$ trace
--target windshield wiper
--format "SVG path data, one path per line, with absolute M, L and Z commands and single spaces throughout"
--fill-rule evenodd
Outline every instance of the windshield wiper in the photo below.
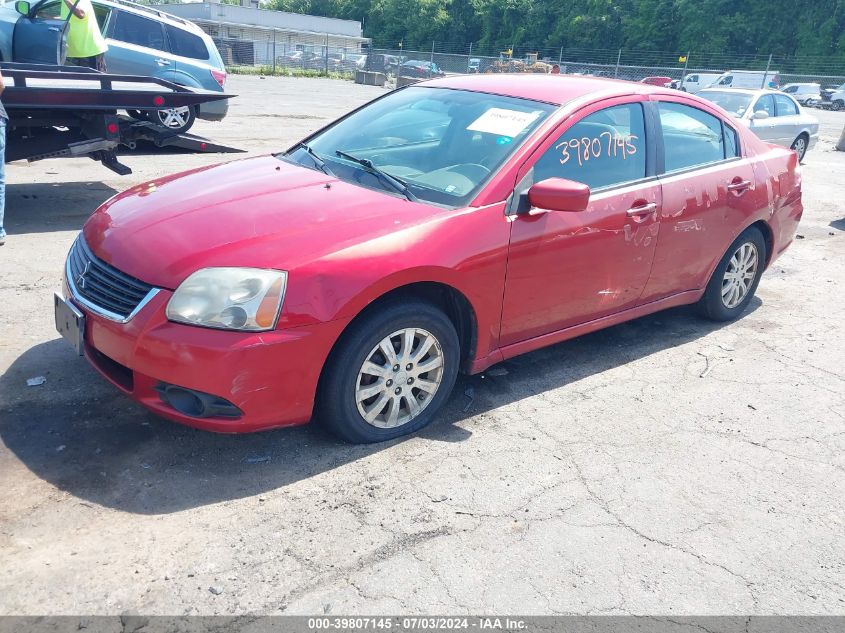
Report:
M 307 143 L 301 142 L 292 148 L 291 152 L 288 152 L 288 154 L 298 149 L 303 149 L 311 158 L 315 166 L 324 173 L 332 177 L 337 177 L 328 166 Z
M 361 165 L 371 173 L 378 176 L 398 192 L 404 195 L 410 201 L 416 201 L 417 197 L 411 192 L 405 182 L 375 166 L 371 160 L 364 158 L 359 158 L 341 150 L 336 150 L 335 154 L 341 157 Z

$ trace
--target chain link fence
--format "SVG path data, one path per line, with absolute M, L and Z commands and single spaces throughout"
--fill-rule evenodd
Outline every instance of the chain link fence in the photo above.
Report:
M 366 49 L 363 53 L 359 47 L 327 42 L 330 38 L 328 34 L 307 37 L 300 33 L 286 33 L 282 31 L 274 31 L 263 38 L 245 39 L 226 37 L 212 37 L 228 70 L 235 73 L 256 70 L 270 74 L 285 73 L 308 74 L 353 77 L 355 71 L 365 69 L 367 58 Z
M 198 24 L 212 36 L 227 67 L 233 72 L 255 72 L 326 75 L 353 78 L 356 71 L 362 70 L 383 73 L 389 78 L 425 79 L 448 74 L 519 72 L 548 73 L 556 66 L 562 74 L 576 74 L 640 81 L 648 77 L 667 77 L 669 81 L 679 82 L 686 74 L 720 74 L 729 70 L 767 71 L 775 75 L 779 86 L 790 83 L 819 83 L 822 89 L 840 86 L 845 82 L 845 69 L 842 62 L 823 56 L 800 56 L 788 57 L 764 54 L 740 55 L 689 52 L 567 48 L 534 48 L 512 45 L 502 50 L 478 47 L 471 43 L 432 42 L 430 47 L 410 50 L 401 45 L 377 46 L 363 38 L 355 38 L 331 32 L 310 32 L 298 29 L 270 28 L 233 24 L 222 19 L 198 20 Z
M 366 69 L 386 73 L 390 75 L 428 78 L 445 74 L 495 73 L 531 72 L 546 73 L 559 70 L 563 74 L 585 75 L 639 81 L 649 77 L 667 77 L 671 81 L 680 82 L 684 76 L 703 73 L 716 75 L 732 70 L 769 71 L 780 87 L 790 83 L 818 83 L 823 88 L 837 87 L 845 83 L 845 67 L 824 57 L 783 58 L 766 55 L 731 56 L 727 55 L 700 55 L 690 52 L 682 54 L 663 52 L 590 49 L 509 49 L 493 54 L 489 51 L 473 51 L 472 45 L 439 45 L 435 42 L 429 50 L 406 50 L 402 48 L 369 48 Z M 462 47 L 467 52 L 456 52 L 456 47 Z

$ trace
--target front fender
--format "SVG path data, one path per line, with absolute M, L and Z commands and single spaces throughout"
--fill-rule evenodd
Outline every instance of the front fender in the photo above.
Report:
M 424 224 L 344 248 L 289 271 L 288 289 L 278 327 L 287 328 L 353 318 L 369 305 L 393 290 L 418 282 L 435 282 L 453 288 L 465 297 L 475 313 L 477 325 L 477 342 L 475 358 L 485 357 L 497 348 L 511 223 L 504 213 L 504 202 L 486 207 L 443 216 Z

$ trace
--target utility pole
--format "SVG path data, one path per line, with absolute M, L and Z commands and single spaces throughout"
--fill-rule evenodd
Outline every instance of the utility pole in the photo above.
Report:
M 276 54 L 276 31 L 274 28 L 273 33 L 273 42 L 272 53 L 273 57 L 272 64 L 272 72 L 274 76 L 276 72 L 277 55 Z
M 622 50 L 621 47 L 618 52 L 616 64 L 615 69 L 614 78 L 618 78 L 619 66 L 620 66 Z
M 431 78 L 433 69 L 434 58 L 435 46 L 436 42 L 437 41 L 433 40 L 432 44 L 430 60 L 429 74 L 429 78 Z
M 772 58 L 772 54 L 770 54 L 768 58 L 768 60 L 765 73 L 763 79 L 761 83 L 761 89 L 764 89 L 768 80 L 769 69 L 770 69 Z
M 562 64 L 562 56 L 563 48 L 561 45 L 559 52 L 559 59 L 558 66 L 560 67 Z

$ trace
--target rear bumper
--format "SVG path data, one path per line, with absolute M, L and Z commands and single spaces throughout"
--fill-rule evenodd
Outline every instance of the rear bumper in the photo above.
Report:
M 222 99 L 216 101 L 208 102 L 200 104 L 198 110 L 198 118 L 205 120 L 218 121 L 224 119 L 227 114 L 229 106 L 229 99 Z
M 346 325 L 346 320 L 287 330 L 257 333 L 226 332 L 171 323 L 163 314 L 171 292 L 162 290 L 129 321 L 122 324 L 103 318 L 80 304 L 65 289 L 65 294 L 86 316 L 84 356 L 98 372 L 123 392 L 158 415 L 182 424 L 214 432 L 241 433 L 302 424 L 310 419 L 320 373 L 331 347 Z M 162 388 L 168 384 L 226 399 L 241 411 L 238 417 L 196 417 L 181 413 L 162 399 Z

